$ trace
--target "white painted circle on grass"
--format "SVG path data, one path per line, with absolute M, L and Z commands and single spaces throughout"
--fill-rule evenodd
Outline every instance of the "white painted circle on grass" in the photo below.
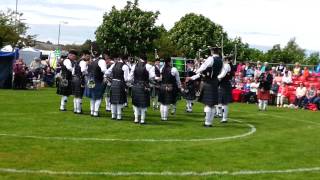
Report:
M 14 137 L 17 138 L 35 139 L 46 140 L 53 140 L 74 141 L 97 141 L 104 142 L 102 141 L 108 142 L 112 141 L 113 142 L 195 142 L 208 141 L 229 140 L 242 138 L 251 135 L 256 132 L 256 129 L 254 125 L 250 124 L 244 124 L 249 127 L 250 127 L 250 131 L 247 132 L 242 134 L 238 135 L 223 137 L 212 138 L 186 139 L 128 139 L 98 138 L 92 138 L 72 137 L 49 137 L 41 136 L 25 135 L 13 134 L 1 133 L 0 136 Z M 238 120 L 234 120 L 232 121 L 242 123 L 242 121 Z

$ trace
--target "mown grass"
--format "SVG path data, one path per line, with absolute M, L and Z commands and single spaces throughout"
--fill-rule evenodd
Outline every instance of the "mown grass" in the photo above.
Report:
M 158 172 L 169 171 L 176 172 L 191 171 L 200 172 L 213 171 L 276 170 L 315 167 L 320 167 L 320 130 L 320 118 L 319 113 L 300 110 L 278 109 L 271 107 L 265 112 L 258 112 L 255 105 L 237 104 L 231 105 L 230 118 L 243 121 L 243 123 L 231 122 L 227 124 L 221 124 L 216 121 L 214 128 L 203 128 L 203 108 L 201 104 L 195 103 L 194 113 L 188 114 L 184 112 L 184 101 L 179 102 L 177 116 L 169 116 L 169 122 L 160 122 L 160 112 L 149 109 L 147 117 L 147 126 L 135 125 L 132 120 L 133 115 L 131 107 L 125 109 L 124 121 L 112 121 L 109 113 L 102 112 L 100 118 L 96 119 L 89 116 L 89 103 L 87 99 L 83 102 L 85 115 L 74 115 L 72 111 L 72 97 L 68 103 L 68 112 L 58 112 L 60 99 L 55 93 L 54 89 L 43 89 L 38 91 L 24 91 L 0 90 L 0 134 L 12 134 L 54 137 L 105 138 L 128 139 L 186 139 L 209 138 L 232 136 L 246 133 L 251 130 L 245 123 L 249 123 L 257 127 L 257 132 L 252 135 L 240 139 L 212 141 L 188 142 L 119 142 L 46 140 L 0 136 L 0 168 L 6 168 L 61 171 L 126 172 Z M 137 179 L 196 179 L 200 178 L 227 179 L 319 179 L 320 172 L 303 173 L 279 174 L 247 175 L 235 176 L 226 175 L 207 177 L 165 177 L 153 176 L 115 177 L 106 178 Z M 98 178 L 105 179 L 105 176 L 70 176 L 34 174 L 13 174 L 0 172 L 0 179 L 94 179 Z M 101 111 L 105 108 L 102 106 Z

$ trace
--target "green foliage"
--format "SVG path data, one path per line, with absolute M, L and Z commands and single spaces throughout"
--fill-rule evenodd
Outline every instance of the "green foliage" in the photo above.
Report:
M 189 58 L 195 58 L 199 49 L 204 49 L 208 46 L 221 45 L 222 34 L 226 37 L 226 33 L 223 32 L 223 28 L 219 25 L 214 23 L 210 19 L 203 16 L 204 15 L 199 15 L 192 13 L 190 13 L 181 18 L 170 31 L 169 38 L 176 44 L 178 49 L 182 51 L 183 55 Z
M 24 36 L 28 28 L 25 23 L 24 23 L 20 20 L 23 14 L 21 13 L 17 13 L 14 11 L 10 9 L 9 8 L 6 12 L 4 11 L 0 11 L 0 47 L 2 47 L 6 45 L 10 45 L 15 46 L 19 41 L 23 39 L 23 34 Z
M 108 49 L 111 53 L 111 55 L 124 54 L 126 49 L 129 55 L 138 55 L 141 53 L 152 52 L 154 49 L 153 41 L 159 37 L 159 29 L 155 26 L 155 22 L 160 12 L 142 11 L 138 6 L 138 0 L 133 3 L 128 1 L 126 6 L 123 9 L 119 10 L 113 7 L 110 13 L 105 13 L 103 18 L 103 22 L 96 31 L 96 38 L 97 42 L 102 49 Z
M 310 54 L 309 57 L 305 58 L 305 60 L 304 64 L 311 65 L 318 65 L 316 64 L 320 63 L 320 56 L 319 52 L 314 52 Z

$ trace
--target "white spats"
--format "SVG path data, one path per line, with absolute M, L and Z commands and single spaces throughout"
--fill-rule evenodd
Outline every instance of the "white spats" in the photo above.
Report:
M 68 97 L 67 96 L 63 96 L 61 97 L 60 110 L 64 111 L 65 109 L 66 111 L 66 105 Z

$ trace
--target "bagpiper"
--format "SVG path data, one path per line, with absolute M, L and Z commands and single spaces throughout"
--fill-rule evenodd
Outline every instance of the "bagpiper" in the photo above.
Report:
M 129 80 L 129 68 L 122 59 L 128 59 L 125 57 L 121 57 L 123 58 L 117 58 L 117 59 L 114 64 L 112 64 L 108 70 L 107 69 L 106 75 L 111 75 L 112 77 L 110 93 L 110 97 L 111 109 L 112 119 L 122 120 L 122 109 L 124 105 L 127 101 L 126 82 L 130 81 Z
M 78 62 L 74 63 L 74 67 L 72 79 L 72 94 L 74 97 L 74 113 L 77 114 L 82 114 L 82 98 L 84 93 L 85 81 L 85 75 L 87 72 L 87 62 L 89 62 L 90 58 L 91 58 L 90 53 L 88 50 L 86 50 L 82 52 L 82 56 L 80 60 Z
M 202 81 L 200 89 L 200 94 L 199 101 L 205 105 L 204 109 L 205 115 L 205 119 L 204 126 L 207 127 L 212 127 L 212 124 L 214 119 L 215 111 L 215 107 L 218 103 L 218 79 L 217 77 L 221 71 L 222 67 L 222 59 L 220 53 L 221 49 L 217 47 L 213 47 L 215 48 L 210 48 L 211 54 L 211 56 L 207 58 L 196 72 L 196 75 L 189 77 L 186 78 L 186 81 L 195 80 L 201 77 L 202 75 Z
M 88 64 L 88 71 L 86 83 L 85 94 L 89 99 L 90 97 L 90 108 L 91 116 L 95 117 L 99 117 L 99 110 L 103 96 L 105 90 L 104 75 L 107 70 L 107 68 L 105 60 L 100 57 L 100 53 L 101 54 L 98 50 L 94 50 L 92 53 L 94 57 L 92 61 Z
M 77 52 L 74 50 L 70 50 L 72 51 L 69 51 L 67 59 L 64 59 L 61 63 L 61 76 L 58 82 L 57 90 L 57 94 L 61 95 L 60 111 L 66 111 L 66 105 L 68 98 L 72 93 L 72 79 L 73 65 L 77 58 Z
M 152 67 L 151 65 L 147 63 L 147 56 L 143 55 L 142 54 L 141 58 L 137 64 L 132 67 L 129 80 L 130 78 L 131 82 L 133 79 L 132 92 L 132 103 L 134 111 L 134 122 L 136 123 L 145 124 L 146 113 L 147 109 L 150 105 L 150 88 L 149 81 L 150 79 L 154 79 L 155 75 L 156 74 L 152 71 Z M 139 120 L 139 116 L 140 114 L 140 118 Z
M 168 57 L 164 59 L 165 63 L 164 65 L 161 69 L 161 81 L 159 95 L 160 108 L 161 116 L 161 120 L 166 121 L 168 120 L 169 106 L 171 105 L 175 105 L 177 101 L 177 95 L 181 88 L 181 83 L 179 74 L 178 70 L 174 67 L 171 66 L 171 59 L 172 58 Z

